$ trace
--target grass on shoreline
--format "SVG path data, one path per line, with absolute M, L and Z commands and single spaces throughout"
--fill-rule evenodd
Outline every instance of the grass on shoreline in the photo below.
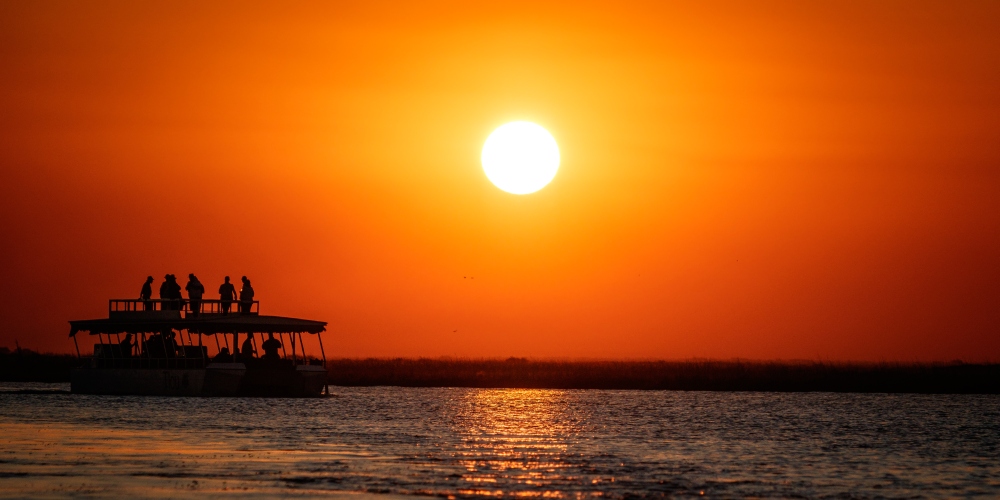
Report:
M 512 358 L 506 360 L 369 358 L 365 359 L 334 359 L 330 363 L 331 384 L 345 386 L 379 386 L 583 389 L 694 390 L 721 391 L 842 392 L 982 393 L 1000 394 L 1000 364 L 928 363 L 852 363 L 757 361 L 540 361 Z
M 889 363 L 690 360 L 686 361 L 550 361 L 515 358 L 506 359 L 390 358 L 341 358 L 328 361 L 331 385 L 352 386 L 452 387 L 493 388 L 677 390 L 807 392 L 962 393 L 1000 394 L 1000 364 L 930 363 Z M 29 350 L 11 351 L 0 348 L 0 381 L 69 382 L 69 371 L 82 362 L 73 355 L 41 354 Z
M 0 381 L 17 382 L 68 382 L 71 369 L 80 366 L 81 362 L 76 355 L 40 353 L 27 349 L 10 350 L 6 348 L 0 347 Z

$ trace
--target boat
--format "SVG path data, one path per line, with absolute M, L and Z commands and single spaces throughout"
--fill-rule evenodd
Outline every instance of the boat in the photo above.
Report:
M 214 300 L 187 301 L 173 300 L 110 299 L 107 318 L 70 321 L 70 334 L 82 366 L 71 371 L 71 392 L 79 394 L 112 395 L 185 396 L 315 397 L 328 393 L 326 359 L 322 338 L 327 322 L 287 317 L 260 315 L 260 301 L 247 302 Z M 280 352 L 271 343 L 269 353 L 257 357 L 258 338 L 251 339 L 254 353 L 236 353 L 240 335 L 249 338 L 248 334 L 267 335 L 281 341 Z M 83 332 L 99 337 L 91 357 L 81 356 L 77 334 Z M 307 356 L 302 335 L 316 335 L 319 342 L 321 357 Z M 209 356 L 209 343 L 215 346 L 215 355 Z M 233 349 L 229 349 L 229 338 L 233 340 Z

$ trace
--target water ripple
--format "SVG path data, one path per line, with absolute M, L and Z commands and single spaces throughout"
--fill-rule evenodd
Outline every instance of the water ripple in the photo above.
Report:
M 0 497 L 108 497 L 325 496 L 357 493 L 454 497 L 671 497 L 944 498 L 1000 495 L 1000 397 L 968 395 L 800 394 L 551 390 L 510 390 L 391 388 L 339 388 L 331 398 L 307 400 L 265 399 L 200 399 L 63 395 L 64 386 L 3 384 L 0 393 Z

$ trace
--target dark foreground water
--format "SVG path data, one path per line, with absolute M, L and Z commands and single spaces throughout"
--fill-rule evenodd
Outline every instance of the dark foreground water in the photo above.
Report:
M 331 397 L 311 400 L 118 397 L 15 393 L 20 389 L 68 389 L 67 385 L 0 384 L 0 497 L 136 497 L 285 496 L 372 493 L 404 495 L 578 497 L 582 496 L 839 497 L 1000 497 L 1000 397 L 959 395 L 862 395 L 819 393 L 747 393 L 366 388 L 335 388 Z

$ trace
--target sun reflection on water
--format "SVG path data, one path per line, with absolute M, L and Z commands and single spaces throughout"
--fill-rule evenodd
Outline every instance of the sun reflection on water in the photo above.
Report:
M 577 419 L 570 415 L 565 391 L 524 390 L 507 389 L 471 391 L 457 402 L 454 430 L 463 438 L 463 447 L 457 453 L 456 458 L 466 471 L 462 478 L 469 486 L 458 491 L 464 495 L 501 496 L 504 491 L 489 487 L 500 479 L 508 486 L 512 483 L 530 488 L 506 493 L 516 496 L 547 497 L 563 497 L 562 492 L 547 488 L 555 482 L 576 479 L 566 472 L 569 467 L 565 460 L 569 451 L 568 438 L 578 431 Z

